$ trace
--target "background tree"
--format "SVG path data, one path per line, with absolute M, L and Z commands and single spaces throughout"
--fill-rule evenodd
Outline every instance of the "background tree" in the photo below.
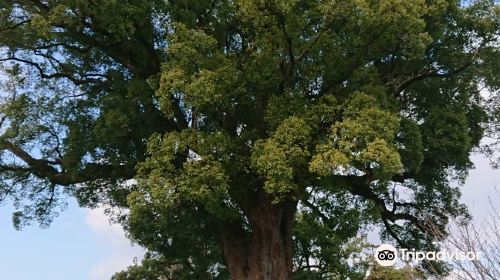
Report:
M 411 266 L 407 266 L 398 269 L 390 267 L 385 267 L 375 266 L 366 280 L 409 280 L 426 279 L 423 274 L 415 270 Z
M 489 280 L 498 279 L 500 276 L 500 269 L 498 264 L 500 263 L 500 214 L 498 206 L 498 201 L 500 198 L 500 193 L 497 192 L 495 197 L 490 198 L 490 203 L 489 214 L 485 219 L 479 220 L 460 220 L 452 222 L 449 229 L 450 233 L 443 245 L 448 251 L 469 252 L 476 252 L 480 254 L 478 259 L 473 261 L 463 260 L 452 260 L 451 265 L 451 271 L 450 275 L 455 279 L 460 280 L 472 280 L 476 279 Z
M 400 247 L 435 249 L 436 237 L 427 229 L 430 222 L 444 233 L 449 218 L 467 214 L 464 206 L 458 203 L 459 189 L 450 185 L 450 180 L 463 179 L 471 165 L 468 154 L 481 140 L 489 108 L 483 104 L 478 86 L 497 92 L 499 9 L 492 1 L 478 1 L 463 7 L 457 0 L 415 1 L 387 0 L 234 1 L 3 0 L 0 4 L 0 60 L 9 78 L 1 107 L 1 196 L 13 199 L 19 210 L 13 217 L 18 226 L 34 219 L 46 225 L 66 194 L 77 197 L 82 206 L 102 205 L 124 211 L 115 217 L 126 225 L 131 238 L 187 275 L 218 279 L 229 273 L 232 279 L 290 279 L 296 270 L 322 271 L 349 269 L 338 248 L 369 225 L 383 225 L 383 237 L 396 241 Z

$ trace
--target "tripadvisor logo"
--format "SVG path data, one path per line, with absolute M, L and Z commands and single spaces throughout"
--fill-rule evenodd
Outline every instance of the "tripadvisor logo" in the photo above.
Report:
M 441 251 L 437 252 L 431 251 L 427 252 L 406 249 L 400 249 L 399 252 L 396 248 L 391 245 L 387 244 L 381 244 L 376 250 L 374 256 L 376 262 L 380 265 L 385 267 L 394 265 L 399 258 L 403 261 L 409 261 L 414 260 L 418 261 L 427 260 L 438 260 L 442 261 L 451 260 L 455 260 L 470 261 L 479 260 L 481 253 L 472 251 L 468 252 L 451 252 Z
M 397 249 L 391 245 L 387 244 L 382 244 L 376 249 L 374 257 L 375 257 L 376 262 L 380 265 L 385 267 L 394 265 L 397 261 L 398 259 L 397 253 Z

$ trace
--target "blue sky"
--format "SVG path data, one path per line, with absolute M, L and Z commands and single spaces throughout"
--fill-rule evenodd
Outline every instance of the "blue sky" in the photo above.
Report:
M 124 236 L 123 230 L 117 225 L 109 225 L 107 218 L 100 209 L 92 210 L 78 208 L 74 201 L 70 201 L 68 209 L 59 216 L 48 229 L 41 229 L 36 226 L 25 227 L 22 231 L 14 231 L 11 222 L 12 207 L 6 206 L 0 207 L 0 278 L 10 280 L 104 280 L 109 278 L 114 272 L 122 269 L 131 264 L 134 257 L 141 257 L 143 250 L 137 246 L 132 247 L 129 242 Z M 472 158 L 477 168 L 472 170 L 463 190 L 463 201 L 470 206 L 473 214 L 478 221 L 489 214 L 488 196 L 495 198 L 495 188 L 500 182 L 500 170 L 495 170 L 490 167 L 486 158 L 477 155 Z
M 68 279 L 77 280 L 98 280 L 109 279 L 113 272 L 121 270 L 131 264 L 134 257 L 141 257 L 143 252 L 141 248 L 137 246 L 131 247 L 130 242 L 124 236 L 123 230 L 117 225 L 110 226 L 102 210 L 92 210 L 78 208 L 75 202 L 71 201 L 68 209 L 59 216 L 48 229 L 41 229 L 35 225 L 26 227 L 21 231 L 14 230 L 11 221 L 12 208 L 6 206 L 0 207 L 0 279 L 13 280 L 64 280 Z

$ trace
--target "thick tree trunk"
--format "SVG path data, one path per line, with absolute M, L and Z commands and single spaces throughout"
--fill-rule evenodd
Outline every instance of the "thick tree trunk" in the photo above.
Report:
M 296 207 L 296 203 L 282 203 L 274 205 L 268 198 L 264 198 L 252 210 L 248 216 L 251 227 L 250 234 L 244 232 L 240 229 L 224 229 L 224 233 L 220 241 L 225 258 L 232 280 L 287 280 L 291 279 L 293 265 L 292 261 L 293 255 L 292 226 Z

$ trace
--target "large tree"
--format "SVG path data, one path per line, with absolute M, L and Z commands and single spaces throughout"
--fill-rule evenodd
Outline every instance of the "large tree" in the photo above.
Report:
M 287 279 L 292 278 L 344 277 L 351 273 L 345 243 L 368 225 L 381 225 L 383 237 L 397 242 L 399 246 L 425 249 L 436 248 L 436 229 L 444 233 L 448 218 L 467 214 L 458 200 L 461 192 L 450 183 L 464 178 L 471 167 L 469 156 L 482 138 L 490 107 L 482 101 L 481 87 L 494 94 L 498 91 L 498 65 L 499 7 L 492 1 L 476 1 L 464 4 L 456 0 L 256 0 L 212 1 L 197 0 L 1 0 L 0 5 L 0 59 L 6 76 L 2 95 L 0 131 L 0 196 L 11 198 L 19 209 L 13 217 L 18 227 L 34 219 L 48 224 L 67 194 L 77 197 L 81 206 L 105 206 L 123 211 L 118 214 L 133 240 L 147 248 L 157 262 L 168 267 L 162 273 L 180 273 L 178 278 Z M 441 272 L 436 264 L 423 263 L 430 271 Z

